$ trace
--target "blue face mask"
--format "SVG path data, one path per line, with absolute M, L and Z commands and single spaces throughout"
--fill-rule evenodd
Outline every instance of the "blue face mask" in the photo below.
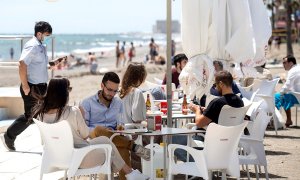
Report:
M 47 45 L 51 39 L 51 37 L 49 36 L 44 36 L 44 40 L 42 41 L 42 45 L 43 44 Z

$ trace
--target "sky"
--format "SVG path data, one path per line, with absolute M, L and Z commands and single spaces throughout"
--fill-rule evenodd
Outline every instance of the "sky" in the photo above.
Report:
M 40 21 L 46 21 L 50 23 L 53 29 L 54 34 L 68 33 L 69 34 L 77 33 L 81 34 L 98 33 L 115 33 L 138 32 L 152 32 L 152 27 L 155 23 L 156 20 L 166 20 L 166 0 L 58 0 L 55 2 L 50 2 L 46 0 L 1 0 L 0 7 L 0 34 L 32 34 L 35 22 Z M 174 0 L 172 3 L 172 20 L 180 20 L 181 16 L 181 0 Z

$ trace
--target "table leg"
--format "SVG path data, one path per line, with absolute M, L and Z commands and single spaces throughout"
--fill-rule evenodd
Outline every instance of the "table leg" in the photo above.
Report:
M 187 146 L 190 147 L 191 147 L 192 135 L 193 134 L 188 134 L 187 139 Z M 189 154 L 187 151 L 187 162 L 189 162 Z M 188 175 L 186 175 L 185 179 L 187 180 L 188 179 Z
M 154 174 L 155 176 L 154 163 L 153 150 L 154 152 L 153 148 L 154 142 L 154 136 L 150 136 L 150 146 L 151 144 L 150 151 L 150 156 L 151 170 L 151 177 L 150 175 L 151 178 L 149 179 L 154 180 L 155 177 Z
M 164 160 L 164 180 L 168 179 L 167 178 L 167 171 L 168 167 L 167 169 L 167 163 L 166 159 L 167 155 L 167 143 L 166 138 L 168 137 L 164 136 L 163 137 L 163 143 L 164 147 L 163 145 Z

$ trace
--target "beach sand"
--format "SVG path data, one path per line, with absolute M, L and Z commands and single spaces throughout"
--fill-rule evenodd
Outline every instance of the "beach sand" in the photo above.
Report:
M 276 136 L 274 130 L 268 130 L 266 133 L 266 137 L 264 142 L 267 156 L 269 176 L 272 179 L 299 179 L 300 173 L 300 132 L 299 127 L 293 127 L 278 131 L 278 136 Z M 81 67 L 81 68 L 70 70 L 65 70 L 55 71 L 54 74 L 69 77 L 73 89 L 70 95 L 70 105 L 77 104 L 83 99 L 96 93 L 100 88 L 100 86 L 103 75 L 89 75 L 89 67 Z M 0 83 L 0 87 L 11 86 L 18 86 L 20 83 L 18 75 L 18 68 L 8 70 L 1 70 Z M 159 65 L 147 64 L 146 66 L 148 73 L 147 80 L 153 82 L 155 78 L 163 79 L 166 69 L 166 65 Z M 115 69 L 115 57 L 111 57 L 98 60 L 99 68 L 106 68 L 116 72 L 122 77 L 125 67 L 120 69 Z M 272 49 L 271 53 L 268 53 L 267 57 L 271 62 L 274 58 L 281 60 L 286 54 L 286 47 L 283 43 L 280 50 Z M 137 47 L 137 57 L 133 60 L 139 62 L 145 61 L 143 60 L 148 51 L 148 47 Z M 285 73 L 284 68 L 272 68 L 270 70 L 273 75 L 280 75 Z M 294 45 L 294 50 L 295 56 L 298 60 L 298 64 L 300 61 L 300 49 L 298 45 Z M 250 165 L 251 177 L 255 178 L 254 168 Z M 160 48 L 161 54 L 165 53 L 165 48 Z M 246 173 L 242 173 L 242 177 L 246 178 Z M 295 112 L 293 107 L 292 111 L 294 116 Z M 281 85 L 279 84 L 277 91 Z M 295 117 L 293 120 L 295 125 Z M 300 119 L 298 123 L 300 124 Z

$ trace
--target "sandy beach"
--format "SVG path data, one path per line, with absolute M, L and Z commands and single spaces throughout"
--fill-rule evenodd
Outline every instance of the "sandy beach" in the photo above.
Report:
M 286 129 L 278 130 L 278 136 L 276 136 L 274 130 L 269 130 L 266 132 L 265 143 L 264 141 L 267 157 L 269 175 L 271 179 L 299 179 L 300 173 L 300 131 L 299 127 L 293 127 Z M 53 73 L 56 75 L 61 75 L 69 77 L 73 89 L 70 95 L 70 104 L 78 104 L 83 99 L 95 93 L 100 89 L 100 85 L 103 75 L 100 74 L 96 75 L 90 75 L 88 67 L 81 67 L 70 70 L 58 70 Z M 1 68 L 0 87 L 11 86 L 18 86 L 20 83 L 18 75 L 18 68 L 6 70 Z M 166 65 L 161 65 L 147 64 L 146 66 L 148 74 L 147 79 L 149 81 L 154 82 L 154 77 L 156 78 L 163 79 L 166 69 Z M 114 56 L 98 60 L 98 69 L 105 68 L 109 69 L 118 73 L 121 78 L 125 68 L 115 69 L 115 58 Z M 271 53 L 268 53 L 267 58 L 271 61 L 275 58 L 280 60 L 286 55 L 286 48 L 285 44 L 282 44 L 280 51 L 272 47 Z M 133 61 L 143 62 L 145 56 L 148 52 L 148 47 L 137 47 L 137 56 Z M 273 73 L 271 74 L 280 76 L 286 73 L 283 68 L 273 68 L 269 70 Z M 298 60 L 298 64 L 300 61 L 300 49 L 298 45 L 294 45 L 294 50 L 295 56 Z M 250 165 L 251 177 L 255 178 L 254 168 Z M 293 107 L 292 111 L 294 124 L 295 124 L 295 111 Z M 161 54 L 165 54 L 165 50 L 163 47 L 159 49 Z M 242 177 L 246 178 L 246 173 L 242 173 Z M 276 89 L 278 90 L 282 84 L 279 84 Z M 177 52 L 181 51 L 179 47 Z M 300 125 L 300 119 L 298 123 Z

